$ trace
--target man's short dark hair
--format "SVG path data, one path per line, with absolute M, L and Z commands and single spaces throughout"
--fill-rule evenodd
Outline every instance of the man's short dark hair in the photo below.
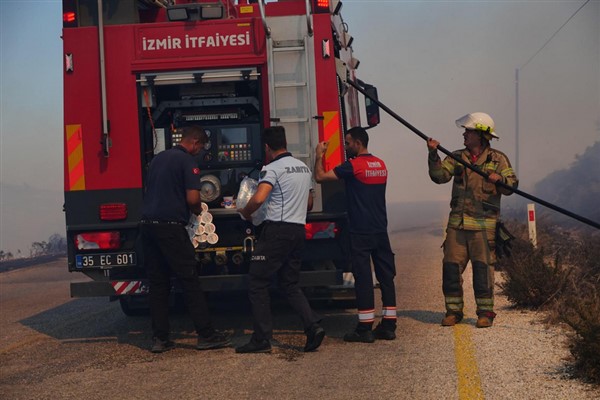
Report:
M 287 148 L 287 143 L 286 139 L 285 130 L 283 126 L 275 126 L 264 129 L 264 140 L 271 150 L 275 151 Z
M 185 126 L 185 127 L 181 128 L 182 137 L 182 141 L 185 140 L 189 140 L 193 141 L 198 140 L 199 142 L 204 144 L 208 142 L 208 137 L 205 131 L 201 126 L 195 125 Z
M 354 127 L 350 129 L 349 129 L 346 134 L 351 136 L 354 140 L 360 141 L 365 148 L 369 147 L 368 146 L 369 138 L 368 134 L 364 128 L 362 127 Z

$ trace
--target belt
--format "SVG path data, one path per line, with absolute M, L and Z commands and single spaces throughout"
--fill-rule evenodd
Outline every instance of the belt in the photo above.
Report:
M 163 224 L 178 225 L 182 226 L 185 225 L 184 223 L 175 221 L 171 221 L 155 220 L 147 220 L 145 219 L 140 221 L 143 224 Z
M 306 225 L 304 224 L 294 223 L 290 222 L 280 221 L 276 221 L 266 220 L 265 223 L 267 225 L 285 225 L 294 226 L 303 227 Z

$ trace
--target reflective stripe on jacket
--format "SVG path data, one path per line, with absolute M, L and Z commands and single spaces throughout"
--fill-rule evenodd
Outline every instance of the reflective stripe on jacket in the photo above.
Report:
M 501 195 L 511 195 L 512 191 L 496 185 L 448 156 L 442 161 L 436 152 L 430 152 L 428 157 L 429 175 L 433 182 L 440 184 L 446 183 L 454 177 L 451 202 L 450 201 L 451 210 L 447 227 L 469 230 L 484 230 L 489 231 L 490 237 L 494 237 L 496 225 L 500 212 Z M 472 163 L 469 151 L 465 149 L 454 151 L 453 154 L 468 163 L 476 166 L 488 174 L 494 172 L 502 177 L 503 182 L 510 187 L 517 188 L 518 180 L 505 154 L 488 146 L 480 155 L 475 163 Z

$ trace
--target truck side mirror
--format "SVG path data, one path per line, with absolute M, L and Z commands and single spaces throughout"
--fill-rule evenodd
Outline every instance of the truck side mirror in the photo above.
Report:
M 369 97 L 365 96 L 365 108 L 367 119 L 368 126 L 371 127 L 377 126 L 380 122 L 380 115 L 379 108 L 378 104 L 371 100 Z M 378 100 L 377 88 L 374 86 L 366 84 L 364 88 L 366 93 L 374 99 Z

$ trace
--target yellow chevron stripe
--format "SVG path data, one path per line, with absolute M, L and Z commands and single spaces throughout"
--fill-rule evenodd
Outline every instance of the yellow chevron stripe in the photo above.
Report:
M 322 113 L 324 118 L 323 125 L 325 129 L 325 140 L 329 142 L 328 147 L 326 151 L 325 158 L 329 159 L 332 154 L 337 151 L 340 145 L 340 130 L 337 118 L 338 118 L 338 111 L 326 111 Z
M 68 156 L 68 160 L 69 172 L 72 172 L 75 166 L 78 164 L 83 161 L 83 150 L 82 145 L 78 145 Z
M 324 159 L 324 166 L 326 171 L 331 169 L 340 164 L 343 160 L 343 149 L 341 146 L 342 139 L 341 134 L 341 128 L 338 111 L 324 111 L 323 114 L 324 119 L 323 122 L 323 134 L 324 140 L 329 142 Z
M 70 191 L 85 190 L 85 175 L 83 155 L 83 150 L 81 128 L 81 124 L 76 124 L 74 125 L 66 125 L 65 134 L 66 134 L 67 148 L 68 184 L 67 186 Z

